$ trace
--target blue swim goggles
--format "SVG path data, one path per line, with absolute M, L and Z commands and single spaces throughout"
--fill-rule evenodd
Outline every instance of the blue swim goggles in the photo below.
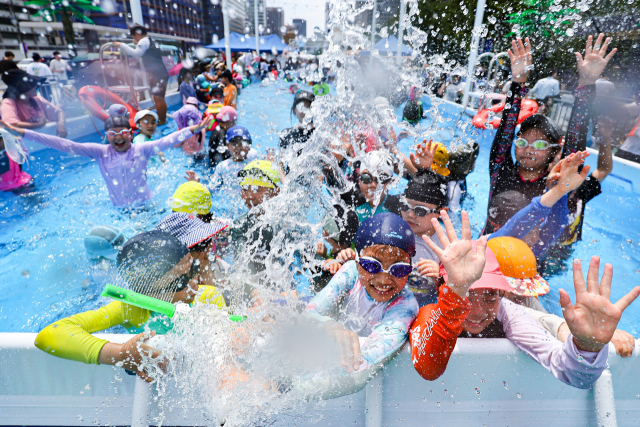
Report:
M 384 269 L 380 261 L 374 258 L 368 257 L 362 257 L 356 256 L 356 262 L 366 271 L 371 274 L 377 274 L 383 272 L 392 275 L 393 277 L 400 278 L 408 276 L 413 271 L 413 267 L 410 263 L 399 262 L 390 266 L 388 270 Z

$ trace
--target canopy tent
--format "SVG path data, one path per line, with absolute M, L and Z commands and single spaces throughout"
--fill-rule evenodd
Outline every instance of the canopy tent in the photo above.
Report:
M 398 48 L 398 39 L 392 35 L 387 38 L 383 38 L 374 44 L 374 49 L 378 50 L 379 54 L 383 56 L 392 56 L 397 54 Z M 413 51 L 413 50 L 401 43 L 402 56 L 411 56 Z M 359 55 L 363 55 L 365 56 L 370 55 L 370 51 L 366 50 L 359 53 Z
M 253 38 L 234 32 L 229 33 L 230 48 L 232 52 L 239 52 L 255 50 L 255 42 Z M 204 46 L 206 48 L 219 51 L 225 51 L 225 38 L 222 38 L 216 43 Z M 251 43 L 253 40 L 253 44 Z
M 231 32 L 229 36 L 230 44 L 230 48 L 232 52 L 246 52 L 255 51 L 256 46 L 255 41 L 255 37 L 248 36 L 234 32 Z M 271 52 L 275 51 L 281 53 L 288 47 L 279 36 L 273 34 L 268 36 L 260 36 L 259 41 L 260 51 Z M 223 38 L 216 43 L 204 46 L 206 48 L 219 51 L 225 51 L 225 39 Z

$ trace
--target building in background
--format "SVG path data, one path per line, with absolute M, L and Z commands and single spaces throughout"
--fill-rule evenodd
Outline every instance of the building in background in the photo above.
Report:
M 227 0 L 227 6 L 229 10 L 229 28 L 230 32 L 236 32 L 242 34 L 246 34 L 247 20 L 247 14 L 246 5 L 244 0 Z M 219 1 L 219 4 L 222 4 L 222 1 Z M 206 1 L 211 1 L 209 0 L 203 0 Z
M 150 32 L 198 40 L 201 45 L 204 41 L 205 32 L 204 23 L 205 12 L 200 2 L 193 2 L 179 1 L 168 3 L 163 0 L 146 0 L 142 5 L 142 12 L 144 24 Z M 95 12 L 90 13 L 90 18 L 98 25 L 115 28 L 127 28 L 129 20 L 124 17 L 130 15 L 131 9 L 129 1 L 116 2 L 112 2 L 111 6 L 114 10 Z M 233 0 L 229 0 L 231 4 Z
M 264 15 L 265 11 L 265 5 L 264 0 L 247 0 L 246 5 L 246 12 L 247 20 L 246 25 L 249 29 L 249 34 L 254 36 L 255 32 L 255 28 L 254 24 L 255 16 L 255 8 L 256 2 L 258 7 L 258 26 L 259 30 L 263 25 L 265 17 Z M 265 32 L 265 28 L 262 28 L 261 34 Z
M 213 4 L 210 0 L 202 0 L 204 15 L 203 25 L 204 45 L 209 44 L 214 42 L 214 37 L 221 40 L 224 36 L 224 32 L 222 8 L 222 3 L 220 0 L 217 4 Z
M 303 19 L 293 19 L 292 24 L 297 35 L 300 36 L 306 37 L 306 35 L 307 21 Z
M 53 51 L 58 50 L 62 52 L 66 52 L 67 48 L 63 37 L 55 33 L 27 27 L 20 27 L 20 31 L 18 31 L 18 22 L 23 21 L 28 21 L 41 22 L 42 18 L 31 16 L 39 10 L 33 6 L 27 6 L 20 0 L 5 1 L 0 0 L 0 50 L 3 52 L 8 50 L 13 52 L 17 61 L 25 58 L 24 47 L 28 48 L 28 56 L 30 57 L 32 53 L 37 52 L 44 56 L 51 56 Z M 22 41 L 22 49 L 20 44 Z
M 278 35 L 282 37 L 286 31 L 281 31 L 284 26 L 284 11 L 282 8 L 268 7 L 267 10 L 267 34 L 274 34 Z

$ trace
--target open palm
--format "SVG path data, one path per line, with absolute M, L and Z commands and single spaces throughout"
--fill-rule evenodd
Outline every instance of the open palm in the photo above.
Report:
M 507 51 L 511 65 L 511 70 L 514 82 L 521 83 L 526 82 L 532 67 L 531 45 L 529 39 L 525 38 L 524 44 L 521 38 L 516 39 L 518 40 L 512 40 L 512 48 Z
M 608 36 L 603 44 L 604 35 L 600 33 L 596 41 L 595 45 L 593 45 L 593 37 L 589 36 L 586 45 L 584 59 L 581 53 L 576 52 L 577 66 L 580 81 L 578 85 L 582 86 L 595 84 L 596 80 L 600 77 L 606 66 L 617 50 L 615 47 L 608 55 L 606 53 L 611 40 Z
M 606 264 L 600 285 L 598 282 L 600 257 L 594 256 L 591 260 L 588 273 L 586 287 L 580 261 L 575 259 L 573 266 L 574 285 L 576 294 L 576 303 L 572 305 L 570 298 L 566 291 L 560 289 L 560 302 L 567 325 L 573 335 L 576 346 L 580 349 L 586 351 L 597 352 L 611 340 L 624 310 L 640 295 L 640 287 L 636 287 L 614 304 L 610 300 L 611 285 L 613 268 L 610 264 Z
M 425 243 L 436 253 L 446 270 L 448 278 L 448 287 L 464 299 L 470 286 L 481 277 L 486 260 L 485 253 L 487 244 L 486 235 L 478 240 L 475 252 L 472 244 L 469 220 L 467 212 L 463 210 L 461 215 L 462 223 L 462 240 L 458 238 L 447 213 L 443 209 L 441 216 L 446 230 L 446 234 L 436 219 L 432 219 L 435 230 L 442 245 L 443 249 L 434 244 L 428 236 L 423 236 Z

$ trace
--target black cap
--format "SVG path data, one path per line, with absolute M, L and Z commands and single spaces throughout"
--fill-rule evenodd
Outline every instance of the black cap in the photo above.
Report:
M 40 86 L 46 81 L 46 77 L 39 77 L 33 76 L 18 68 L 9 70 L 2 74 L 2 81 L 9 87 L 5 93 L 5 97 L 15 97 L 12 95 L 19 95 L 27 92 L 31 90 L 35 87 Z
M 488 211 L 489 220 L 495 225 L 502 226 L 505 224 L 522 209 L 529 205 L 530 201 L 524 194 L 514 190 L 507 190 L 496 195 L 491 198 Z
M 409 199 L 418 201 L 424 203 L 435 204 L 438 208 L 447 206 L 447 181 L 443 176 L 429 170 L 424 170 L 411 177 L 404 192 L 404 196 Z
M 533 114 L 523 121 L 520 127 L 520 133 L 523 133 L 527 130 L 533 128 L 537 129 L 544 133 L 550 140 L 551 144 L 557 144 L 560 140 L 562 136 L 555 123 L 545 116 L 541 114 Z
M 312 92 L 299 90 L 296 94 L 295 94 L 292 108 L 295 108 L 296 105 L 301 102 L 306 100 L 310 102 L 311 103 L 315 100 L 315 96 Z

